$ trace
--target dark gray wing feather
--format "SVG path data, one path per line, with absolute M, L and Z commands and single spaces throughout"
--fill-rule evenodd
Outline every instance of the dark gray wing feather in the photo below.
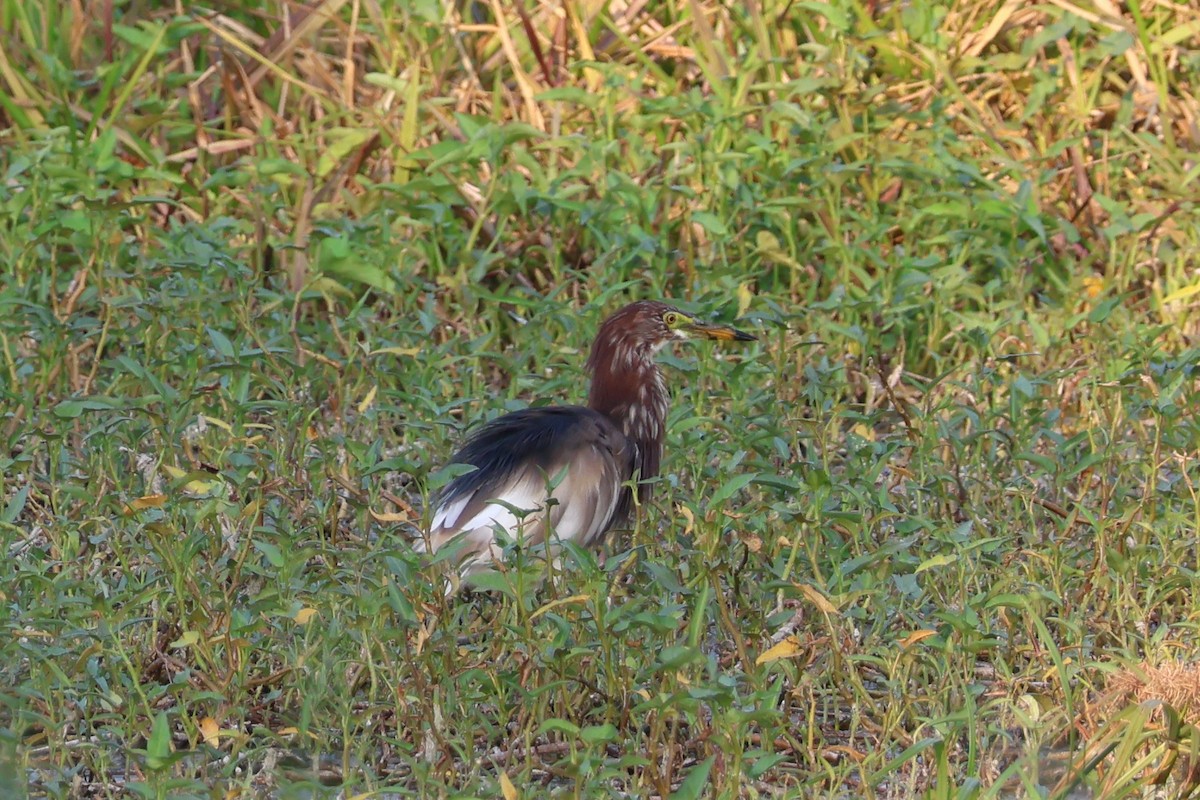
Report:
M 618 509 L 627 505 L 623 484 L 631 477 L 634 467 L 634 447 L 605 416 L 585 407 L 529 408 L 497 418 L 474 434 L 452 460 L 477 468 L 452 480 L 438 496 L 430 532 L 430 547 L 435 551 L 452 541 L 461 542 L 464 573 L 485 569 L 498 555 L 495 538 L 497 524 L 512 537 L 534 545 L 547 539 L 547 523 L 555 538 L 574 540 L 586 546 L 600 537 L 617 521 Z

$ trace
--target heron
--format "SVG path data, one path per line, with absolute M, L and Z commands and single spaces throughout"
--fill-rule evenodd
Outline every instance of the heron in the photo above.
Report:
M 602 322 L 586 363 L 591 379 L 587 405 L 533 407 L 500 416 L 472 434 L 450 462 L 474 467 L 452 479 L 436 497 L 428 537 L 416 545 L 433 553 L 452 544 L 461 580 L 498 566 L 506 539 L 531 547 L 569 541 L 584 547 L 595 546 L 609 530 L 627 523 L 635 506 L 650 499 L 653 479 L 659 474 L 669 402 L 668 389 L 655 355 L 669 342 L 695 337 L 726 341 L 754 341 L 757 337 L 733 327 L 703 322 L 662 301 L 636 301 L 618 310 Z

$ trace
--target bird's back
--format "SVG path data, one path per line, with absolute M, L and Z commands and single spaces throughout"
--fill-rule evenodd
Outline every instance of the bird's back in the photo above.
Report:
M 449 545 L 461 549 L 458 556 L 463 576 L 488 568 L 500 555 L 497 526 L 513 539 L 533 546 L 553 539 L 573 541 L 586 547 L 605 533 L 629 505 L 622 496 L 629 491 L 623 486 L 633 475 L 635 459 L 634 446 L 605 415 L 581 406 L 529 408 L 503 416 L 479 429 L 452 460 L 477 468 L 454 479 L 439 495 L 431 524 L 429 542 L 432 552 Z

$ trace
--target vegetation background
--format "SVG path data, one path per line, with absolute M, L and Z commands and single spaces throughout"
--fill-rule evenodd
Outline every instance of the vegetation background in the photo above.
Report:
M 1197 382 L 1200 3 L 1163 0 L 907 0 L 531 0 L 149 3 L 142 0 L 0 0 L 0 794 L 60 797 L 739 796 L 942 797 L 1188 795 L 1199 782 Z M 700 346 L 664 355 L 675 393 L 663 480 L 637 527 L 538 590 L 518 559 L 490 594 L 447 603 L 435 573 L 407 547 L 454 447 L 471 424 L 532 402 L 581 400 L 585 349 L 603 313 L 632 298 L 659 298 L 756 329 L 761 343 L 736 351 Z

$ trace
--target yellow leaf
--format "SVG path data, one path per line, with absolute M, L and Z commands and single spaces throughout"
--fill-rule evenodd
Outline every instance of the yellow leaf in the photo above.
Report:
M 373 403 L 376 396 L 378 387 L 377 385 L 373 385 L 364 398 L 357 406 L 358 413 L 364 413 Z
M 418 347 L 384 347 L 370 352 L 371 356 L 383 354 L 398 355 L 408 357 L 413 357 L 421 353 L 422 349 Z
M 1052 665 L 1043 673 L 1042 681 L 1050 681 L 1057 673 L 1058 666 Z M 1072 663 L 1072 659 L 1069 657 L 1063 657 L 1063 666 L 1067 666 Z
M 757 232 L 755 243 L 757 252 L 763 256 L 798 271 L 803 269 L 803 266 L 788 254 L 779 240 L 774 234 L 766 230 Z
M 169 644 L 170 649 L 180 649 L 194 645 L 201 639 L 198 632 L 189 630 L 183 632 L 179 638 Z
M 185 492 L 196 495 L 206 495 L 211 493 L 221 485 L 221 481 L 217 480 L 206 481 L 194 479 L 187 482 L 183 488 Z
M 794 636 L 788 636 L 758 656 L 755 662 L 756 666 L 787 658 L 793 657 L 800 653 L 801 649 L 801 644 L 798 638 Z
M 277 733 L 279 736 L 294 736 L 300 734 L 301 732 L 299 728 L 292 726 L 281 728 Z M 311 740 L 315 740 L 317 738 L 316 734 L 311 731 L 306 731 L 305 733 Z
M 737 292 L 738 304 L 738 309 L 737 316 L 741 316 L 745 314 L 752 302 L 754 296 L 747 283 L 743 283 L 739 285 Z
M 324 275 L 320 275 L 309 282 L 309 288 L 319 292 L 326 297 L 341 296 L 347 298 L 351 298 L 354 296 L 352 291 L 337 281 Z
M 876 441 L 876 435 L 874 429 L 863 423 L 858 423 L 851 428 L 852 432 L 867 441 L 872 442 Z
M 506 22 L 508 17 L 500 0 L 491 0 L 493 19 L 500 23 L 495 26 L 501 49 L 508 62 L 508 73 L 514 79 L 524 103 L 526 114 L 525 121 L 538 130 L 546 132 L 546 124 L 540 108 L 536 100 L 536 92 L 534 80 L 524 69 L 522 65 L 527 62 L 523 61 Z
M 219 744 L 219 724 L 211 717 L 203 717 L 198 725 L 205 742 L 208 746 L 216 748 Z
M 124 512 L 126 515 L 149 508 L 155 508 L 163 506 L 167 499 L 165 495 L 158 494 L 143 496 L 132 501 L 124 506 Z
M 695 517 L 691 509 L 683 505 L 677 506 L 680 515 L 684 517 L 686 521 L 683 536 L 690 536 L 694 529 Z
M 368 512 L 376 521 L 385 523 L 398 522 L 409 521 L 409 515 L 404 512 L 388 513 L 382 512 L 378 512 L 368 509 Z
M 502 794 L 505 800 L 518 800 L 519 794 L 515 786 L 506 773 L 502 772 L 499 775 Z
M 209 480 L 191 479 L 183 486 L 183 490 L 188 493 L 195 494 L 208 494 L 223 483 L 218 479 Z M 189 473 L 179 468 L 165 464 L 160 467 L 172 480 L 178 480 L 186 477 Z
M 597 60 L 590 43 L 591 35 L 584 26 L 577 3 L 565 3 L 563 4 L 574 30 L 575 36 L 574 41 L 582 57 L 581 61 L 585 63 Z M 598 92 L 603 82 L 603 75 L 594 68 L 584 67 L 583 72 L 588 92 L 594 94 Z
M 233 427 L 228 423 L 219 419 L 205 415 L 200 415 L 205 421 L 223 429 L 228 433 L 233 434 Z
M 1041 719 L 1042 706 L 1034 695 L 1026 694 L 1018 698 L 1016 703 L 1022 710 L 1027 718 L 1035 722 Z
M 429 641 L 431 637 L 431 629 L 423 623 L 418 628 L 414 648 L 416 656 L 420 656 L 423 650 L 425 643 Z
M 844 753 L 857 763 L 861 763 L 866 760 L 868 754 L 845 745 L 831 745 L 824 749 L 830 752 Z
M 148 495 L 143 496 L 133 501 L 130 505 L 136 510 L 140 510 L 153 507 L 160 507 L 165 504 L 167 499 L 165 495 L 161 494 Z
M 922 629 L 913 632 L 906 637 L 901 642 L 902 649 L 906 649 L 910 646 L 933 636 L 937 636 L 937 631 L 930 629 Z
M 337 126 L 331 126 L 323 129 L 323 145 L 318 155 L 315 173 L 318 177 L 325 178 L 354 150 L 375 135 L 375 131 L 368 128 L 357 128 Z
M 530 616 L 531 621 L 543 614 L 557 607 L 568 604 L 581 603 L 585 603 L 590 599 L 590 595 L 580 594 L 564 598 L 557 599 L 546 604 L 541 607 Z
M 309 607 L 304 607 L 297 611 L 293 617 L 294 621 L 302 625 L 306 625 L 318 612 L 315 608 Z
M 806 597 L 823 613 L 836 615 L 839 613 L 837 607 L 832 604 L 825 596 L 812 586 L 805 584 L 795 584 Z
M 1165 305 L 1192 297 L 1200 292 L 1200 282 L 1181 288 L 1169 294 L 1163 298 L 1162 303 Z
M 929 559 L 922 563 L 915 569 L 914 574 L 919 574 L 930 569 L 954 564 L 958 559 L 957 554 L 940 554 Z
M 781 245 L 777 237 L 769 231 L 765 230 L 757 231 L 755 243 L 758 250 L 770 256 L 783 251 Z
M 420 71 L 420 61 L 415 59 L 405 68 L 405 77 L 408 78 L 404 93 L 404 107 L 397 144 L 400 153 L 410 153 L 418 148 L 417 140 L 420 134 L 422 85 Z M 421 168 L 411 159 L 397 159 L 394 181 L 400 184 L 406 183 L 412 170 Z

